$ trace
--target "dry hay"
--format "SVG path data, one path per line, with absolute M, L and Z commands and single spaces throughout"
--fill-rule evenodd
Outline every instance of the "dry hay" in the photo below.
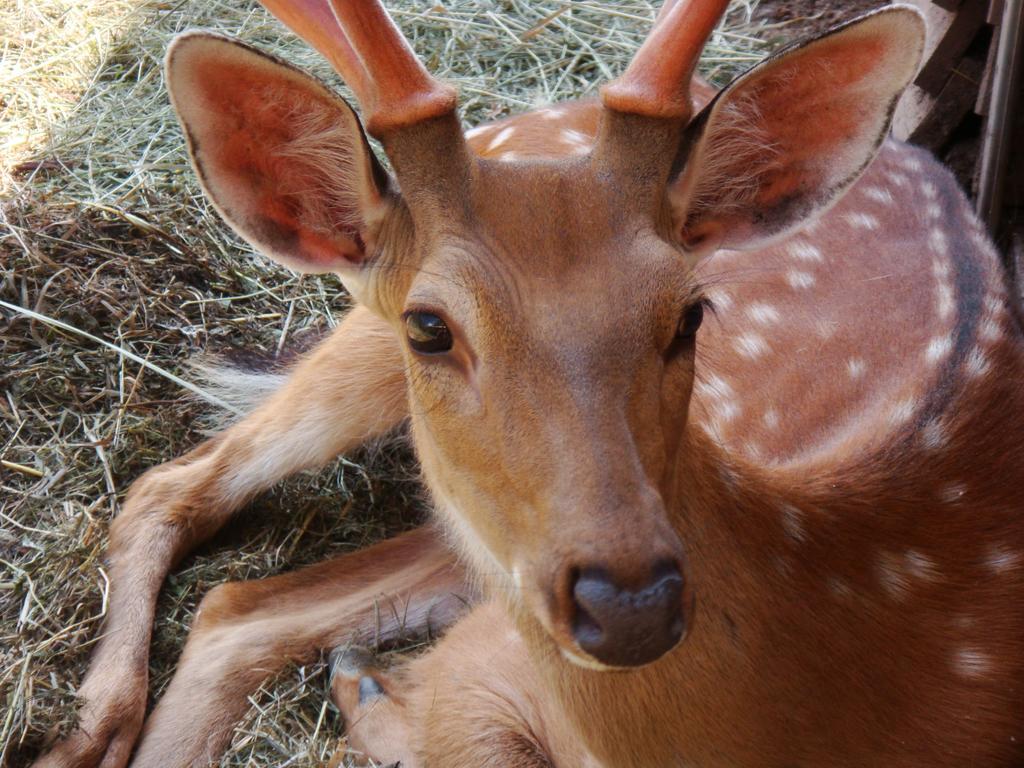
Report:
M 74 721 L 74 697 L 103 618 L 106 579 L 102 560 L 108 525 L 131 481 L 144 469 L 181 453 L 202 439 L 202 401 L 168 376 L 191 377 L 185 362 L 200 351 L 247 347 L 275 360 L 289 347 L 307 345 L 333 326 L 347 301 L 336 279 L 299 277 L 264 261 L 224 229 L 197 188 L 163 89 L 161 61 L 169 40 L 180 30 L 206 26 L 242 38 L 339 84 L 316 55 L 251 3 L 102 0 L 0 0 L 0 190 L 0 301 L 38 313 L 34 318 L 0 305 L 0 573 L 0 764 L 21 766 Z M 621 70 L 653 19 L 653 4 L 639 0 L 619 3 L 458 0 L 429 6 L 404 0 L 391 3 L 396 17 L 432 71 L 459 83 L 468 125 L 584 92 Z M 226 580 L 264 577 L 350 550 L 412 523 L 423 511 L 413 467 L 400 450 L 384 450 L 294 479 L 254 503 L 223 533 L 184 563 L 167 581 L 158 609 L 150 669 L 154 699 L 167 683 L 198 600 L 211 586 Z M 322 664 L 288 670 L 256 695 L 246 721 L 238 727 L 226 765 L 314 765 L 324 762 L 338 746 L 338 716 L 327 702 Z M 764 54 L 751 21 L 752 2 L 737 3 L 708 48 L 703 70 L 720 83 Z

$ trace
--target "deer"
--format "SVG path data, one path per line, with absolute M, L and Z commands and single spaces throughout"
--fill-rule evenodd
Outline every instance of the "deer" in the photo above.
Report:
M 928 153 L 888 137 L 892 111 L 922 59 L 924 21 L 911 6 L 888 6 L 771 57 L 717 92 L 694 75 L 698 55 L 726 7 L 724 0 L 668 0 L 628 68 L 593 100 L 553 105 L 464 132 L 453 88 L 428 74 L 382 6 L 373 0 L 262 0 L 263 5 L 329 60 L 357 97 L 363 117 L 317 80 L 240 42 L 206 32 L 188 32 L 172 44 L 165 63 L 169 88 L 203 190 L 235 232 L 269 257 L 299 271 L 338 273 L 356 303 L 332 334 L 294 366 L 285 384 L 241 421 L 136 480 L 111 530 L 109 616 L 82 688 L 79 726 L 38 761 L 38 766 L 208 765 L 223 750 L 252 690 L 287 663 L 331 654 L 331 695 L 348 724 L 348 748 L 376 764 L 585 768 L 858 766 L 1007 768 L 1024 764 L 1024 443 L 1015 421 L 1024 410 L 1022 319 L 996 250 L 952 175 Z M 170 568 L 256 494 L 291 473 L 324 463 L 406 423 L 435 512 L 431 524 L 302 571 L 212 588 L 202 601 L 173 681 L 147 718 L 147 655 L 156 597 Z M 436 638 L 427 651 L 386 666 L 369 646 L 412 635 Z M 366 135 L 379 139 L 392 170 L 377 160 Z

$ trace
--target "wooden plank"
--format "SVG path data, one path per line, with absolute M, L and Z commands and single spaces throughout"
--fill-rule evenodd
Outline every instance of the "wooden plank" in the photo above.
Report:
M 937 94 L 946 86 L 950 70 L 964 54 L 988 16 L 989 0 L 964 0 L 963 4 L 954 14 L 932 5 L 932 11 L 926 14 L 926 20 L 931 26 L 926 44 L 926 62 L 915 80 L 915 84 L 932 94 Z
M 979 161 L 980 166 L 976 207 L 978 212 L 994 236 L 1005 238 L 1013 229 L 1024 206 L 1024 184 L 1020 177 L 1024 167 L 1024 110 L 1018 109 L 1024 77 L 1024 3 L 1018 1 L 1005 3 L 997 41 L 998 51 L 994 65 L 992 92 Z
M 1004 228 L 999 242 L 1007 246 L 1008 255 L 1013 259 L 1010 263 L 1015 269 L 1019 297 L 1024 301 L 1024 106 L 1019 98 L 1014 121 L 1014 127 L 1010 137 L 1011 148 L 1003 195 L 1003 216 Z
M 997 42 L 1000 30 L 998 26 L 993 31 L 993 38 L 988 48 L 985 65 L 974 110 L 978 115 L 987 116 L 989 111 L 989 104 L 991 96 L 995 61 L 998 50 Z
M 977 90 L 984 67 L 984 63 L 976 59 L 964 58 L 935 99 L 931 108 L 920 122 L 909 134 L 909 141 L 934 150 L 943 146 L 975 104 Z
M 986 21 L 989 25 L 998 26 L 1001 22 L 1003 12 L 1004 0 L 990 0 L 988 13 Z M 997 35 L 992 39 L 998 39 Z
M 926 38 L 922 58 L 925 63 L 929 60 L 955 20 L 956 16 L 955 9 L 946 8 L 931 0 L 913 0 L 912 4 L 916 6 L 925 18 L 926 28 Z

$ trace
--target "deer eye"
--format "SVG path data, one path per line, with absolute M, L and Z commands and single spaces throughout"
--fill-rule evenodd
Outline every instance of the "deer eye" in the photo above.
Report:
M 678 339 L 692 339 L 701 325 L 704 317 L 704 302 L 697 302 L 686 309 L 678 324 L 676 335 Z
M 453 342 L 452 334 L 443 319 L 435 314 L 419 311 L 411 311 L 404 315 L 408 341 L 413 350 L 422 354 L 441 354 L 451 350 Z

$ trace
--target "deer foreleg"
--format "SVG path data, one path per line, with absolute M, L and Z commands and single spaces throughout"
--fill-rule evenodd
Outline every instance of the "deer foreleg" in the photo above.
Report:
M 147 721 L 133 766 L 205 766 L 217 763 L 234 726 L 248 707 L 247 696 L 288 663 L 312 662 L 324 649 L 355 643 L 422 637 L 449 626 L 465 609 L 472 597 L 464 570 L 430 528 L 424 527 L 368 548 L 295 572 L 258 581 L 226 584 L 212 590 L 202 602 L 177 671 L 167 691 Z
M 398 424 L 407 414 L 403 366 L 397 342 L 389 328 L 363 308 L 355 308 L 335 332 L 295 369 L 284 385 L 251 415 L 178 459 L 147 471 L 130 489 L 123 510 L 112 524 L 108 549 L 110 591 L 105 629 L 79 693 L 82 703 L 78 728 L 37 763 L 41 768 L 90 767 L 118 768 L 126 764 L 144 719 L 148 677 L 148 653 L 157 595 L 167 572 L 188 551 L 219 529 L 249 498 L 296 471 L 321 465 Z

